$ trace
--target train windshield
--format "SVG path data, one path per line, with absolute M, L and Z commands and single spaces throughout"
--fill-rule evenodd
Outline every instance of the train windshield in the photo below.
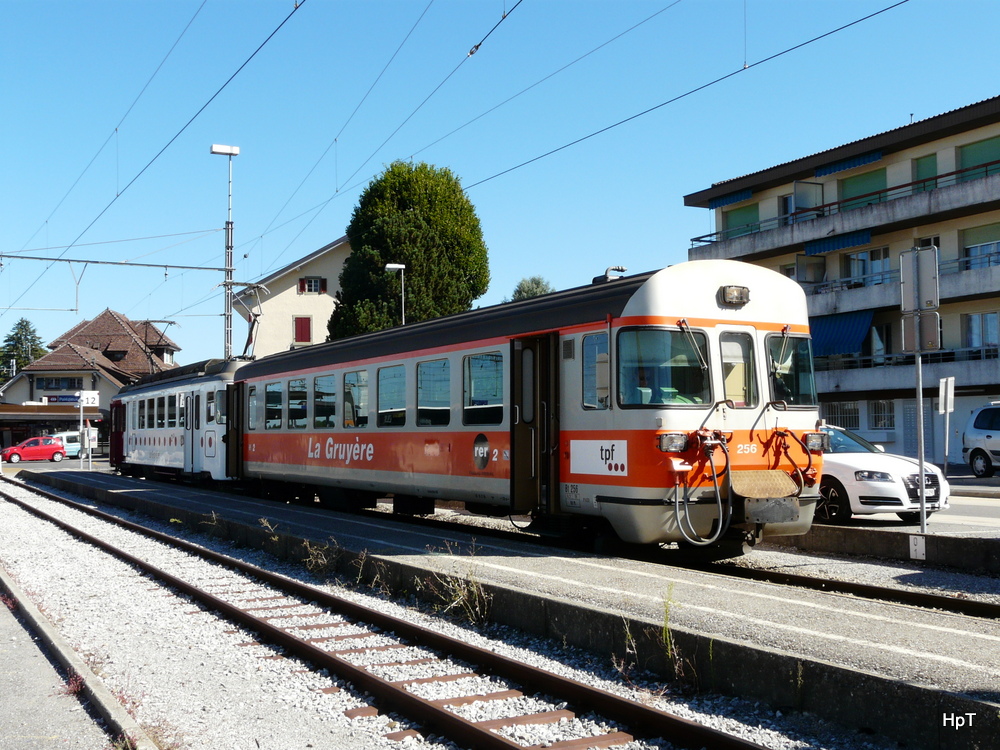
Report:
M 799 336 L 784 334 L 769 336 L 767 343 L 771 390 L 773 400 L 782 401 L 791 406 L 816 406 L 818 402 L 815 385 L 810 339 Z
M 676 330 L 639 328 L 620 331 L 618 338 L 618 401 L 621 406 L 647 406 L 661 408 L 665 405 L 684 406 L 711 402 L 710 381 L 708 374 L 709 355 L 706 336 L 702 333 L 688 329 Z

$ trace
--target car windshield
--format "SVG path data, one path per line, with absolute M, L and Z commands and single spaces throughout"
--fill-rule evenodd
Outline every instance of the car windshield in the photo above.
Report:
M 831 446 L 829 452 L 834 453 L 862 453 L 866 452 L 879 453 L 883 452 L 874 445 L 858 435 L 848 430 L 841 428 L 823 428 L 823 431 L 830 436 L 830 442 Z

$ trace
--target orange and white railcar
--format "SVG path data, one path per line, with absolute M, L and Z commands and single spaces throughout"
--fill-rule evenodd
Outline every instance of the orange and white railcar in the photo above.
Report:
M 657 271 L 273 355 L 239 367 L 229 394 L 228 476 L 323 500 L 360 504 L 391 494 L 399 512 L 428 512 L 436 499 L 464 501 L 473 511 L 530 515 L 540 520 L 606 522 L 622 540 L 635 543 L 752 543 L 764 536 L 803 534 L 810 526 L 816 501 L 824 435 L 820 431 L 805 298 L 800 285 L 772 271 L 739 261 L 691 261 Z

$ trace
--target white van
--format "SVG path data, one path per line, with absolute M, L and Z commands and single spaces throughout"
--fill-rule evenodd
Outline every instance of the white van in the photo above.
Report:
M 83 450 L 83 457 L 87 458 L 88 452 L 88 447 L 81 442 L 81 436 L 79 432 L 64 432 L 56 433 L 52 436 L 61 439 L 64 446 L 67 458 L 76 458 L 80 456 L 82 446 Z

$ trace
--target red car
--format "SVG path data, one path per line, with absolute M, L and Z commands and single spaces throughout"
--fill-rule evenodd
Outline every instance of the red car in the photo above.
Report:
M 16 463 L 22 460 L 42 460 L 61 461 L 65 456 L 65 449 L 60 439 L 49 436 L 42 436 L 28 439 L 17 445 L 6 448 L 0 451 L 0 459 L 12 463 Z

